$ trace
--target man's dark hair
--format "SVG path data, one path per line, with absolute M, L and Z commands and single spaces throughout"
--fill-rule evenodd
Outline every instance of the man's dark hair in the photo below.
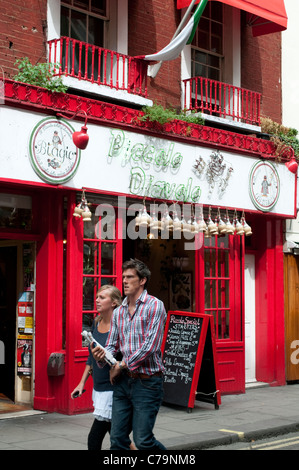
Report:
M 138 276 L 140 280 L 146 278 L 146 282 L 144 286 L 144 288 L 146 288 L 150 279 L 151 275 L 151 273 L 148 267 L 141 261 L 137 259 L 132 259 L 132 258 L 129 260 L 124 262 L 122 267 L 122 271 L 124 271 L 128 269 L 135 269 Z

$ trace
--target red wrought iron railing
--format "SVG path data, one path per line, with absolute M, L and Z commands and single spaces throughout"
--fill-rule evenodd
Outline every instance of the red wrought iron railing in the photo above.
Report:
M 200 77 L 196 77 L 184 80 L 184 106 L 185 110 L 198 111 L 204 114 L 212 115 L 223 118 L 229 118 L 234 121 L 260 126 L 260 110 L 261 94 L 221 82 Z
M 147 65 L 145 61 L 138 59 L 113 51 L 67 37 L 61 37 L 61 38 L 48 41 L 49 53 L 48 62 L 56 65 L 56 74 L 60 76 L 66 76 L 108 87 L 112 89 L 125 91 L 132 94 L 147 97 Z

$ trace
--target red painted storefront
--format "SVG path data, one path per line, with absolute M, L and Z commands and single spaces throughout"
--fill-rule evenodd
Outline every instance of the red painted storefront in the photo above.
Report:
M 19 1 L 5 4 L 5 14 L 0 15 L 0 29 L 3 33 L 5 46 L 0 53 L 4 75 L 0 77 L 0 111 L 10 108 L 10 123 L 3 122 L 7 133 L 0 149 L 2 167 L 0 173 L 0 210 L 9 208 L 11 218 L 0 224 L 0 267 L 4 266 L 7 290 L 11 296 L 10 313 L 0 324 L 0 351 L 8 324 L 10 346 L 5 352 L 12 358 L 3 371 L 0 357 L 0 370 L 3 381 L 0 392 L 16 402 L 25 402 L 36 409 L 72 414 L 91 410 L 91 379 L 87 385 L 88 392 L 79 400 L 71 400 L 70 393 L 80 380 L 87 356 L 87 348 L 82 346 L 81 330 L 95 313 L 92 296 L 98 284 L 112 282 L 121 289 L 121 264 L 127 257 L 136 255 L 152 265 L 153 278 L 150 290 L 154 295 L 161 296 L 170 310 L 165 273 L 173 268 L 173 259 L 177 260 L 182 271 L 191 273 L 192 285 L 190 297 L 193 311 L 214 314 L 219 381 L 222 394 L 244 393 L 248 379 L 246 375 L 246 357 L 252 358 L 254 381 L 274 385 L 285 385 L 285 353 L 283 265 L 284 220 L 295 217 L 296 199 L 295 181 L 288 179 L 292 195 L 289 199 L 290 211 L 261 211 L 253 207 L 245 209 L 246 220 L 254 230 L 251 237 L 231 235 L 204 240 L 197 236 L 202 248 L 185 252 L 181 244 L 160 239 L 150 244 L 144 241 L 131 242 L 118 235 L 132 223 L 124 208 L 118 206 L 118 197 L 126 197 L 126 204 L 142 202 L 143 198 L 119 189 L 113 182 L 117 173 L 110 171 L 105 181 L 89 183 L 92 173 L 102 171 L 98 161 L 104 161 L 106 141 L 98 140 L 97 134 L 118 129 L 139 139 L 146 137 L 175 146 L 181 145 L 199 147 L 198 152 L 213 151 L 252 161 L 261 160 L 275 163 L 275 149 L 272 142 L 239 132 L 240 128 L 224 124 L 219 128 L 209 121 L 203 127 L 176 121 L 159 126 L 136 120 L 137 110 L 148 98 L 167 107 L 187 107 L 188 88 L 192 82 L 203 84 L 220 95 L 215 100 L 206 98 L 202 112 L 220 117 L 260 126 L 260 114 L 281 122 L 281 56 L 280 33 L 266 34 L 287 27 L 283 1 L 276 2 L 278 17 L 272 18 L 270 1 L 265 13 L 258 2 L 222 1 L 209 2 L 218 22 L 218 13 L 223 8 L 223 36 L 225 31 L 225 50 L 215 54 L 225 66 L 217 80 L 209 80 L 181 70 L 192 66 L 187 55 L 165 63 L 155 79 L 147 77 L 144 63 L 132 60 L 135 56 L 161 50 L 182 18 L 180 8 L 191 2 L 140 1 L 112 0 L 100 2 L 112 6 L 112 17 L 91 13 L 109 24 L 112 34 L 107 44 L 98 45 L 73 42 L 60 31 L 60 14 L 75 1 L 30 2 L 26 7 Z M 51 184 L 35 176 L 30 166 L 28 144 L 33 128 L 44 119 L 62 114 L 79 130 L 86 112 L 91 133 L 87 150 L 83 151 L 76 176 L 83 176 L 67 183 Z M 28 54 L 32 62 L 58 60 L 63 47 L 69 47 L 69 60 L 79 43 L 81 64 L 85 63 L 84 52 L 88 46 L 92 58 L 92 68 L 97 61 L 94 54 L 102 57 L 102 71 L 92 72 L 92 78 L 73 67 L 58 70 L 60 75 L 67 74 L 76 81 L 71 94 L 55 94 L 38 87 L 11 81 L 16 71 L 15 60 Z M 100 238 L 94 225 L 73 217 L 74 208 L 80 200 L 83 186 L 96 223 L 101 221 L 95 214 L 100 203 L 114 206 L 117 219 L 115 235 L 108 240 Z M 203 204 L 206 218 L 211 206 L 214 218 L 219 207 L 222 215 L 227 209 L 231 218 L 236 207 L 240 218 L 244 207 L 237 189 L 229 205 L 220 200 L 204 197 Z M 28 320 L 34 321 L 34 330 L 23 339 L 21 310 L 28 291 L 34 314 L 28 313 Z M 244 108 L 235 110 L 213 106 L 214 102 L 223 103 L 222 90 L 229 90 L 231 101 L 240 104 L 239 93 L 246 97 Z M 31 370 L 22 371 L 19 357 L 22 341 L 27 341 L 32 351 L 33 359 Z M 84 81 L 114 89 L 115 94 L 98 95 L 84 86 Z M 49 359 L 54 353 L 63 360 L 58 375 L 52 375 L 48 369 Z M 16 223 L 12 207 L 25 206 L 26 228 Z M 247 338 L 247 309 L 253 312 L 253 344 Z M 117 73 L 109 75 L 110 63 L 117 62 Z M 80 13 L 87 13 L 84 5 L 94 3 L 81 0 Z M 20 28 L 16 19 L 16 10 L 24 20 Z M 123 91 L 129 94 L 123 106 Z M 193 45 L 195 51 L 200 49 L 200 42 Z M 14 143 L 14 152 L 6 142 Z M 156 200 L 147 197 L 147 205 Z M 121 40 L 113 40 L 114 32 Z M 118 186 L 122 188 L 122 174 Z M 193 107 L 192 98 L 188 106 Z
M 81 338 L 83 305 L 82 286 L 87 275 L 84 271 L 84 242 L 97 245 L 99 254 L 106 242 L 91 234 L 84 234 L 83 222 L 74 218 L 73 213 L 81 193 L 81 187 L 53 186 L 48 184 L 2 178 L 0 192 L 32 196 L 32 230 L 26 231 L 1 228 L 0 233 L 1 240 L 34 242 L 36 247 L 35 276 L 34 388 L 32 392 L 32 405 L 36 409 L 73 414 L 91 409 L 91 394 L 87 393 L 78 401 L 69 399 L 71 392 L 80 379 L 87 356 L 87 348 L 83 347 Z M 194 274 L 193 289 L 194 311 L 212 313 L 217 317 L 216 339 L 220 386 L 222 394 L 245 393 L 245 329 L 244 312 L 245 298 L 244 263 L 246 254 L 253 254 L 255 259 L 256 363 L 256 380 L 274 385 L 285 385 L 283 258 L 283 216 L 249 210 L 245 217 L 253 230 L 253 235 L 249 239 L 234 235 L 205 242 L 205 247 L 194 251 L 190 257 Z M 271 142 L 203 126 L 192 126 L 192 136 L 182 123 L 176 128 L 169 126 L 163 132 L 134 123 L 135 112 L 119 106 L 101 104 L 100 112 L 91 100 L 80 98 L 80 106 L 89 107 L 89 120 L 96 125 L 102 125 L 170 139 L 175 142 L 193 142 L 222 150 L 229 149 L 241 156 L 273 158 L 273 148 Z M 47 92 L 43 92 L 44 105 L 36 104 L 35 97 L 41 90 L 26 85 L 26 93 L 22 93 L 24 87 L 7 80 L 5 92 L 7 105 L 36 114 L 38 120 L 57 112 L 67 112 L 68 97 L 55 97 Z M 93 277 L 100 283 L 107 278 L 121 289 L 121 264 L 129 250 L 123 240 L 116 236 L 108 242 L 113 246 L 113 261 L 109 273 L 93 272 Z M 110 193 L 95 187 L 85 188 L 95 210 L 98 200 L 110 201 L 116 207 L 117 192 Z M 62 375 L 50 376 L 46 368 L 52 353 L 64 354 L 64 371 Z M 223 306 L 219 300 L 224 290 L 221 281 L 230 283 L 229 297 Z M 79 101 L 72 96 L 70 112 L 75 112 Z M 209 260 L 217 260 L 218 272 L 214 273 Z M 208 300 L 209 295 L 219 297 L 217 306 Z M 118 208 L 118 233 L 123 221 Z M 92 385 L 91 380 L 87 387 L 90 393 Z M 230 321 L 225 321 L 226 310 Z M 88 314 L 96 313 L 93 307 Z M 125 115 L 127 124 L 122 123 Z M 229 269 L 224 274 L 221 269 Z

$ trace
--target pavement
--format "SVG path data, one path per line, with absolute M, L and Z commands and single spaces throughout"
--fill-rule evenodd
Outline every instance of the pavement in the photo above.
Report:
M 211 403 L 197 402 L 191 412 L 184 408 L 163 404 L 158 414 L 154 431 L 156 438 L 162 442 L 168 450 L 185 450 L 206 449 L 214 446 L 227 444 L 243 440 L 248 441 L 267 436 L 280 434 L 299 430 L 299 383 L 278 387 L 265 386 L 246 389 L 246 394 L 222 396 L 222 403 L 217 411 Z M 55 413 L 46 413 L 34 410 L 28 410 L 23 412 L 0 415 L 0 450 L 86 450 L 87 437 L 93 420 L 92 413 L 71 416 Z M 104 439 L 103 450 L 109 450 L 109 434 Z

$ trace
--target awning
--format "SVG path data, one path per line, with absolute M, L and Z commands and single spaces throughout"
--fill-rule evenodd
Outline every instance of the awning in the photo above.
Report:
M 253 36 L 257 36 L 282 31 L 287 28 L 287 17 L 284 0 L 215 0 L 247 12 L 247 19 L 248 23 L 252 28 Z M 191 0 L 177 0 L 177 7 L 178 9 L 186 7 L 190 4 Z M 199 3 L 199 0 L 195 3 Z

